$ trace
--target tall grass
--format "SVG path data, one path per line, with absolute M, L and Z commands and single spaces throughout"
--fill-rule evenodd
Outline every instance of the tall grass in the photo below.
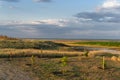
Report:
M 66 56 L 73 57 L 74 56 L 78 56 L 82 54 L 82 52 L 78 52 L 76 51 L 72 52 L 66 51 L 59 51 L 58 53 L 58 50 L 42 50 L 42 53 L 41 50 L 35 49 L 0 49 L 0 57 L 4 57 L 2 58 L 7 57 L 9 58 L 9 56 L 14 57 L 31 57 L 32 55 L 35 56 L 42 58 L 46 57 L 50 58 L 54 58 Z M 11 54 L 12 52 L 12 56 Z

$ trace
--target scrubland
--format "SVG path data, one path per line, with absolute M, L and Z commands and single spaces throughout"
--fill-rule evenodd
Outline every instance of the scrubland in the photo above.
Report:
M 91 45 L 104 46 L 117 47 L 119 47 L 119 42 L 83 42 L 77 41 L 53 40 L 29 40 L 12 38 L 8 39 L 7 40 L 5 36 L 5 39 L 1 39 L 0 42 L 0 80 L 120 80 L 120 55 L 118 54 L 114 54 L 111 52 L 105 52 L 101 50 L 88 50 L 85 48 L 79 49 L 81 50 L 75 49 L 76 45 L 76 44 L 80 44 L 79 48 L 83 43 L 83 47 L 86 44 L 92 47 L 95 47 Z

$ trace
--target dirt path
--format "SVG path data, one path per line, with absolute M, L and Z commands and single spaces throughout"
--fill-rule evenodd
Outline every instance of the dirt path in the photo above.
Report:
M 32 78 L 31 78 L 29 74 L 27 72 L 23 71 L 21 67 L 18 66 L 13 64 L 9 61 L 1 60 L 0 58 L 0 80 L 36 80 Z

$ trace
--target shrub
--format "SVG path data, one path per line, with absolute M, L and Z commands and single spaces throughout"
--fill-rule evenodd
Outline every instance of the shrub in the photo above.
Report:
M 66 56 L 63 56 L 61 60 L 61 66 L 63 67 L 67 66 L 67 64 L 68 60 Z M 62 73 L 65 74 L 67 70 L 64 68 L 62 68 Z

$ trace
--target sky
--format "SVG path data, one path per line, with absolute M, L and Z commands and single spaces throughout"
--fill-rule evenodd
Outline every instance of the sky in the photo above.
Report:
M 76 39 L 120 39 L 120 0 L 0 0 L 0 33 L 1 35 L 5 35 L 13 37 L 24 38 L 57 38 Z

